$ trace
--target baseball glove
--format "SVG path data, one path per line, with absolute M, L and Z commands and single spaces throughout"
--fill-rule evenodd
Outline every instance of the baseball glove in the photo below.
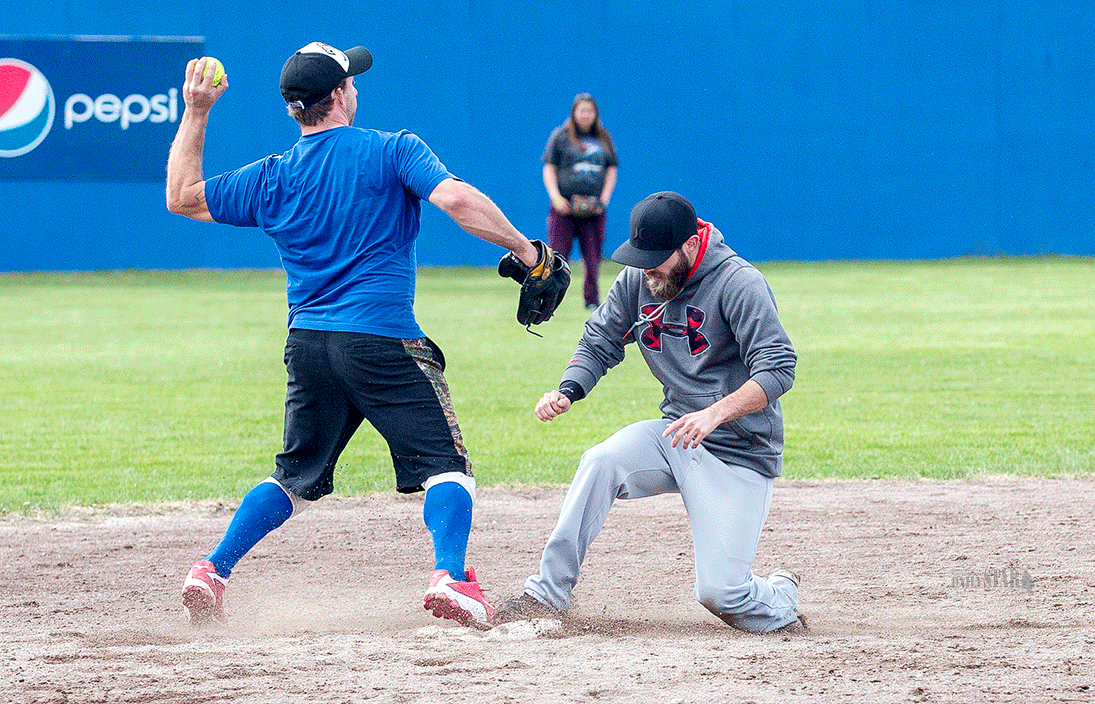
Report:
M 562 301 L 571 280 L 571 275 L 568 263 L 562 256 L 552 250 L 543 241 L 535 240 L 531 242 L 539 252 L 539 258 L 535 266 L 530 268 L 511 252 L 502 257 L 498 266 L 498 272 L 500 276 L 512 279 L 521 285 L 516 320 L 526 327 L 548 321 Z
M 571 213 L 575 216 L 581 218 L 586 218 L 596 216 L 602 214 L 605 210 L 604 204 L 599 198 L 592 196 L 575 195 L 571 197 Z

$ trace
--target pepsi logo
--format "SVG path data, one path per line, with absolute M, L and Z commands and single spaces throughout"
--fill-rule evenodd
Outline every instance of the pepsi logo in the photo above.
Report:
M 55 98 L 49 82 L 41 72 L 32 65 L 13 58 L 0 58 L 0 157 L 16 157 L 31 151 L 43 141 L 51 129 L 55 114 Z

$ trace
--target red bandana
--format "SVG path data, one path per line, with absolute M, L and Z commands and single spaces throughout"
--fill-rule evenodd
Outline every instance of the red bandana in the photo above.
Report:
M 709 237 L 714 227 L 709 223 L 697 218 L 698 226 L 698 234 L 700 237 L 700 246 L 697 255 L 686 280 L 690 280 L 691 276 L 696 272 L 705 253 L 709 242 Z

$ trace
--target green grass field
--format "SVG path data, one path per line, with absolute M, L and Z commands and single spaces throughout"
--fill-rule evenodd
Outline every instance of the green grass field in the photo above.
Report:
M 787 430 L 785 476 L 792 478 L 969 477 L 1005 473 L 1045 476 L 1095 472 L 1095 260 L 1088 258 L 992 258 L 932 262 L 762 263 L 799 356 L 796 385 L 783 399 Z M 284 279 L 281 271 L 189 271 L 1 275 L 0 297 L 0 512 L 58 509 L 68 505 L 220 498 L 234 500 L 273 469 L 273 456 L 280 447 L 285 374 L 281 356 L 285 335 Z M 482 485 L 566 483 L 581 452 L 628 422 L 656 416 L 661 391 L 636 352 L 600 383 L 591 396 L 551 425 L 538 422 L 530 412 L 538 396 L 556 384 L 583 326 L 579 275 L 559 315 L 531 336 L 513 320 L 517 288 L 487 268 L 425 269 L 419 275 L 417 314 L 424 329 L 445 350 L 455 406 Z M 387 447 L 373 429 L 363 426 L 341 459 L 335 490 L 348 495 L 394 488 Z M 603 273 L 605 288 L 618 270 L 608 265 Z

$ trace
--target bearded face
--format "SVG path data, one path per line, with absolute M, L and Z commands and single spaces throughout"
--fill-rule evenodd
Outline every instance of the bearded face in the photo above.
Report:
M 668 262 L 654 269 L 644 270 L 648 290 L 658 300 L 667 301 L 677 296 L 683 288 L 687 280 L 690 269 L 690 265 L 682 250 L 679 248 L 671 260 L 675 259 L 674 263 L 667 266 Z

